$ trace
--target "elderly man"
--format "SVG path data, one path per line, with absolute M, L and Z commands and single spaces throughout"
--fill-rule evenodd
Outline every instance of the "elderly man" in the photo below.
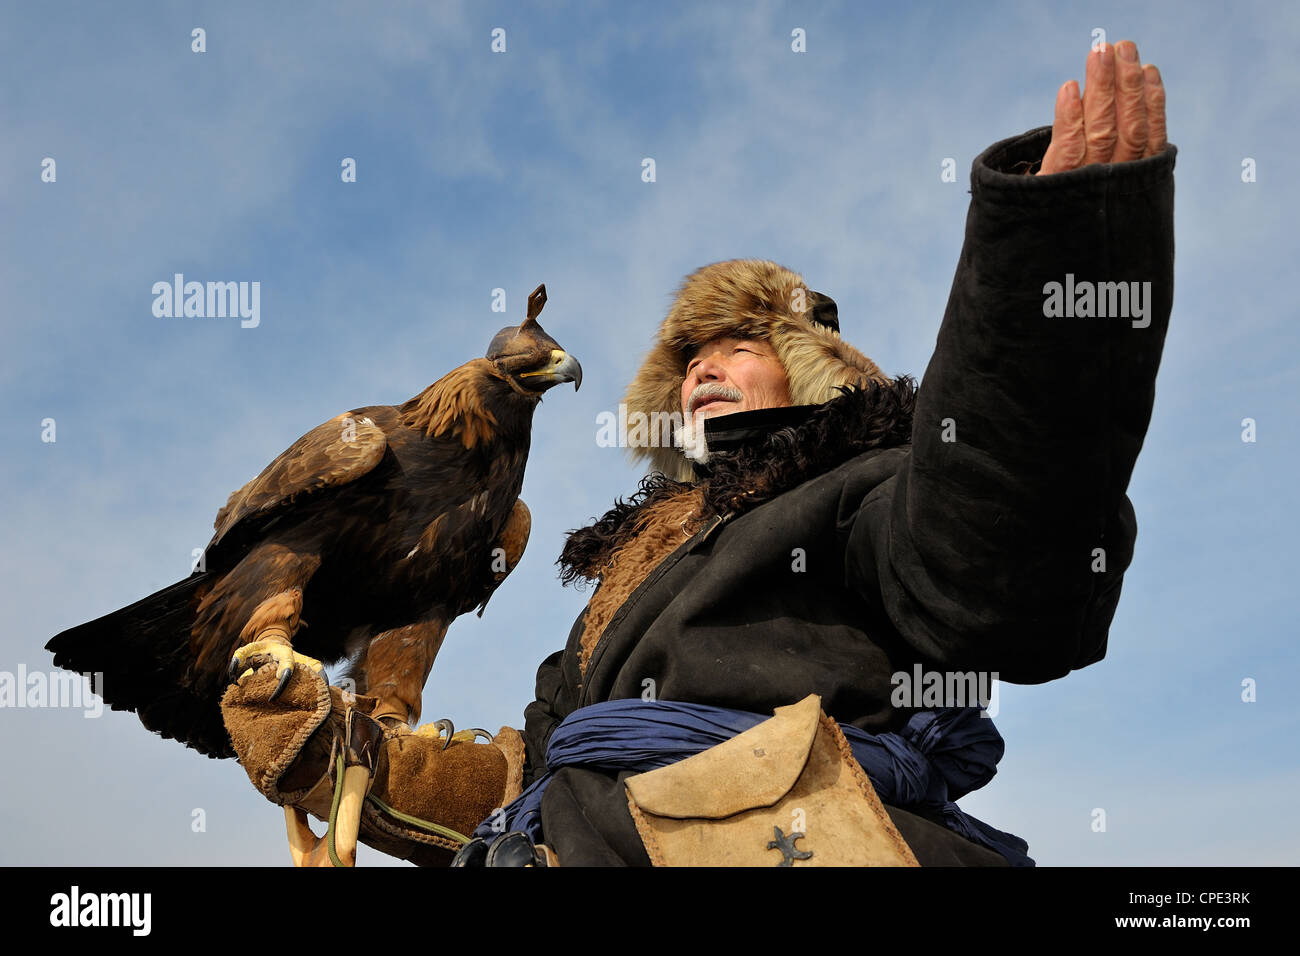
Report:
M 836 861 L 836 846 L 864 836 L 859 861 L 931 865 L 1028 865 L 1024 841 L 963 815 L 951 801 L 991 778 L 1002 743 L 975 706 L 896 699 L 897 675 L 979 673 L 1021 683 L 1044 683 L 1101 659 L 1135 541 L 1135 516 L 1125 491 L 1148 424 L 1172 295 L 1172 146 L 1167 146 L 1161 77 L 1126 42 L 1093 50 L 1086 63 L 1086 95 L 1071 80 L 1057 94 L 1054 126 L 998 142 L 975 160 L 965 242 L 934 354 L 919 392 L 909 378 L 892 379 L 840 337 L 836 303 L 775 262 L 740 259 L 706 266 L 687 278 L 625 398 L 631 412 L 684 415 L 675 444 L 634 448 L 653 468 L 637 493 L 568 538 L 560 559 L 563 580 L 598 584 L 564 647 L 541 664 L 522 736 L 504 727 L 491 744 L 452 746 L 438 769 L 422 764 L 404 781 L 389 768 L 388 795 L 438 792 L 422 820 L 458 833 L 385 826 L 386 833 L 424 846 L 415 853 L 369 839 L 389 852 L 431 862 L 457 846 L 463 821 L 484 820 L 460 864 L 546 861 L 567 865 L 735 861 L 803 864 Z M 843 792 L 833 800 L 808 782 L 820 766 Z M 1049 306 L 1051 288 L 1070 290 L 1065 312 Z M 742 839 L 739 820 L 752 816 L 762 824 Z

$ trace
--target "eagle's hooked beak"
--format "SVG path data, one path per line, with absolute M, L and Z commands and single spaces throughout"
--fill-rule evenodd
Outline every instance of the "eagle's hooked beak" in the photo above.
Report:
M 522 384 L 529 388 L 542 391 L 564 382 L 574 382 L 576 392 L 580 387 L 582 376 L 582 367 L 576 359 L 561 349 L 551 349 L 549 362 L 540 369 L 518 374 Z

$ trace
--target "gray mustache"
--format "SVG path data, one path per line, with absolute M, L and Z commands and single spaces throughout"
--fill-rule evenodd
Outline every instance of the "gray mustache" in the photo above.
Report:
M 719 398 L 738 402 L 743 400 L 743 393 L 737 388 L 717 383 L 702 383 L 693 390 L 689 398 L 688 404 L 689 414 L 693 414 L 697 404 L 705 398 Z

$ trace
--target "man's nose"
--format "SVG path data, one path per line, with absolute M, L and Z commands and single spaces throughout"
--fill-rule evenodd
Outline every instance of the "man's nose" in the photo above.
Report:
M 719 362 L 715 361 L 714 356 L 702 357 L 694 369 L 697 382 L 715 382 L 725 380 L 726 374 L 724 366 Z

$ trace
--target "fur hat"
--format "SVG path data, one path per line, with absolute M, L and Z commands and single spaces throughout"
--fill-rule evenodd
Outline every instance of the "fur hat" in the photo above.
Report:
M 623 398 L 631 421 L 639 413 L 645 421 L 660 421 L 668 413 L 676 423 L 681 418 L 680 395 L 690 354 L 696 347 L 722 336 L 761 338 L 768 342 L 785 368 L 792 405 L 819 405 L 839 396 L 838 386 L 891 382 L 874 362 L 839 337 L 837 309 L 832 299 L 809 289 L 801 276 L 769 260 L 739 259 L 713 263 L 695 271 L 684 280 L 646 358 Z M 647 460 L 653 468 L 679 481 L 692 481 L 695 474 L 681 446 L 680 428 L 673 428 L 673 444 L 655 446 L 652 434 L 630 448 L 634 458 Z

